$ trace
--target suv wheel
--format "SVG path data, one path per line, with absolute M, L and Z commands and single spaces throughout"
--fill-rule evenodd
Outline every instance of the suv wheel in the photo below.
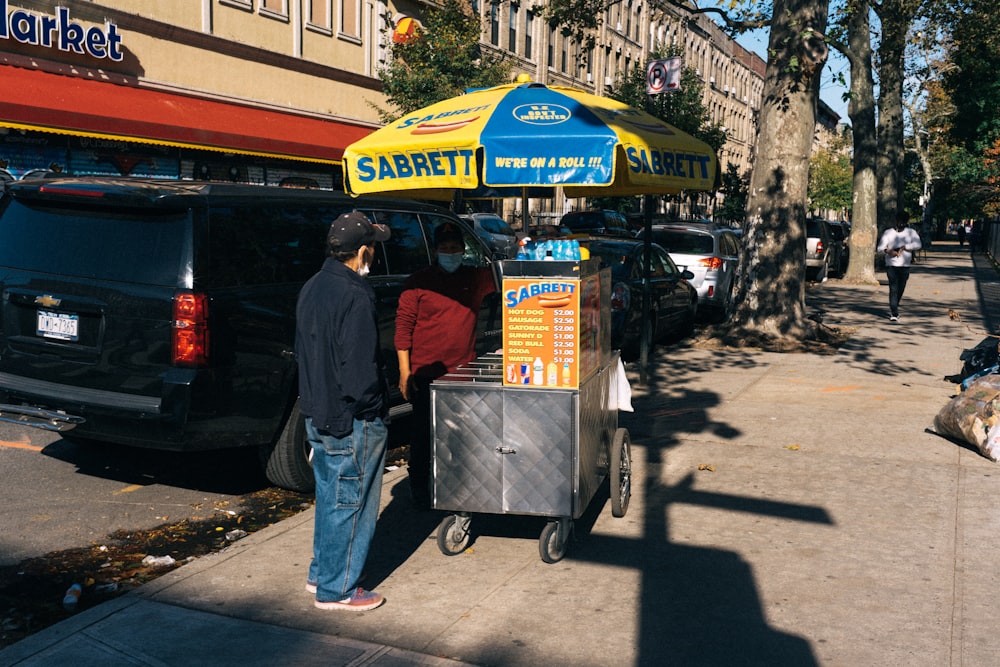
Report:
M 311 463 L 312 449 L 306 437 L 305 421 L 299 409 L 298 401 L 296 400 L 281 435 L 273 445 L 266 445 L 261 448 L 261 462 L 268 480 L 279 487 L 302 493 L 312 493 L 316 487 Z

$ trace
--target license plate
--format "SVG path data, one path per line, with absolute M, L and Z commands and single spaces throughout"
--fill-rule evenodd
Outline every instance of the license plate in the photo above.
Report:
M 78 341 L 78 333 L 79 317 L 75 314 L 49 312 L 39 310 L 37 314 L 37 326 L 36 331 L 37 335 L 49 338 L 68 341 Z

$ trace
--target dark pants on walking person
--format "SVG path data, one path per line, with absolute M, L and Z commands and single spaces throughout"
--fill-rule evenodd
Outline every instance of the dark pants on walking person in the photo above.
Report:
M 891 315 L 898 318 L 898 308 L 900 300 L 903 296 L 910 272 L 910 267 L 902 267 L 886 266 L 889 289 L 889 303 Z
M 431 410 L 431 397 L 430 386 L 434 379 L 415 375 L 410 377 L 409 390 L 410 394 L 409 401 L 413 409 L 411 420 L 412 426 L 410 430 L 410 451 L 408 461 L 408 473 L 411 489 L 411 494 L 416 505 L 429 508 L 430 504 L 431 444 L 432 435 Z

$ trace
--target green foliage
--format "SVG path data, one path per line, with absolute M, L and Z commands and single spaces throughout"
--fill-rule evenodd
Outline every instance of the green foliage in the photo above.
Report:
M 721 125 L 711 123 L 709 111 L 702 100 L 704 83 L 691 67 L 682 68 L 680 87 L 678 91 L 650 96 L 646 94 L 646 63 L 639 62 L 626 72 L 620 72 L 609 97 L 646 111 L 652 115 L 705 142 L 716 152 L 725 144 L 726 136 Z M 678 48 L 662 48 L 654 53 L 653 59 L 659 59 L 682 55 Z
M 1000 134 L 1000 114 L 996 113 L 1000 105 L 1000 9 L 995 0 L 967 0 L 962 3 L 955 3 L 949 16 L 952 41 L 950 59 L 954 67 L 949 69 L 944 78 L 945 87 L 950 93 L 956 112 L 952 128 L 952 135 L 955 141 L 972 153 L 979 154 L 992 145 Z
M 747 201 L 749 193 L 749 179 L 747 175 L 740 175 L 737 165 L 728 162 L 722 178 L 722 191 L 725 197 L 721 206 L 717 211 L 717 216 L 722 220 L 732 225 L 744 221 Z
M 814 152 L 810 158 L 810 165 L 808 194 L 811 208 L 815 210 L 850 210 L 853 192 L 853 170 L 850 158 L 845 152 L 823 148 Z
M 639 211 L 639 197 L 630 196 L 628 197 L 599 197 L 587 198 L 587 206 L 589 209 L 614 210 L 626 216 L 635 211 Z
M 385 96 L 392 108 L 386 109 L 373 105 L 384 123 L 390 122 L 408 113 L 433 103 L 459 95 L 469 88 L 485 88 L 512 82 L 512 66 L 505 57 L 491 51 L 483 52 L 479 44 L 481 29 L 479 18 L 469 13 L 466 6 L 455 0 L 445 0 L 438 8 L 430 8 L 423 14 L 422 25 L 415 38 L 404 44 L 391 43 L 392 25 L 384 32 L 389 54 L 379 70 Z

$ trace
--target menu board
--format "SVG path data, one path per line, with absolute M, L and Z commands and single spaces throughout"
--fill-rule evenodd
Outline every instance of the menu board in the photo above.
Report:
M 512 277 L 503 279 L 503 334 L 504 384 L 577 389 L 584 378 L 598 366 L 599 312 L 600 297 L 598 275 L 583 278 L 545 277 Z

